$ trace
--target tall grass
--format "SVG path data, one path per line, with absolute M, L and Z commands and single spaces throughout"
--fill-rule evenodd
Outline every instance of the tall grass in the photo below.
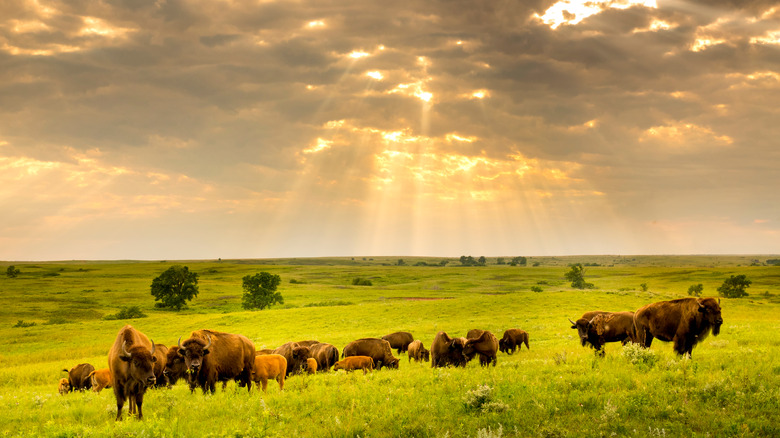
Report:
M 151 280 L 171 264 L 158 262 L 13 264 L 22 271 L 17 279 L 0 278 L 0 433 L 7 436 L 388 436 L 457 437 L 490 436 L 779 436 L 780 376 L 777 267 L 749 267 L 743 258 L 623 258 L 605 256 L 591 259 L 544 258 L 540 267 L 509 267 L 413 266 L 417 260 L 405 257 L 407 266 L 393 266 L 398 257 L 366 261 L 346 259 L 263 261 L 183 262 L 200 275 L 200 294 L 182 313 L 156 310 L 149 289 Z M 107 367 L 107 352 L 118 330 L 128 322 L 157 341 L 171 345 L 194 329 L 207 328 L 245 334 L 260 348 L 275 347 L 290 340 L 317 339 L 342 347 L 353 339 L 401 330 L 410 331 L 427 346 L 440 329 L 461 337 L 471 328 L 489 329 L 500 336 L 506 328 L 517 327 L 529 331 L 531 349 L 500 356 L 496 367 L 481 368 L 476 360 L 464 368 L 434 369 L 401 357 L 400 370 L 382 370 L 367 374 L 339 372 L 289 378 L 282 393 L 273 383 L 265 394 L 231 384 L 213 395 L 193 394 L 183 385 L 146 392 L 143 421 L 127 418 L 117 424 L 113 392 L 56 394 L 56 386 L 63 369 L 85 361 L 98 368 Z M 725 322 L 720 336 L 705 339 L 687 360 L 674 355 L 669 344 L 656 341 L 650 350 L 608 343 L 604 358 L 581 346 L 568 321 L 588 310 L 633 310 L 649 302 L 686 296 L 689 284 L 704 283 L 704 295 L 711 295 L 724 278 L 742 272 L 754 281 L 748 298 L 721 300 Z M 281 275 L 285 306 L 254 312 L 240 309 L 241 277 L 263 270 Z M 563 278 L 568 261 L 612 265 L 587 267 L 584 276 L 598 288 L 590 291 L 571 291 Z M 103 320 L 127 306 L 138 306 L 149 317 L 130 320 Z M 373 286 L 352 286 L 355 277 L 370 278 Z M 13 327 L 21 319 L 37 324 L 29 327 Z M 61 324 L 46 324 L 54 315 L 66 320 Z M 544 292 L 532 292 L 529 287 L 544 283 Z

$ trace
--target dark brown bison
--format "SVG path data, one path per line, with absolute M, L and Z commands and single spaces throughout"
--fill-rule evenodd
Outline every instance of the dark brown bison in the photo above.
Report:
M 373 359 L 376 369 L 381 369 L 383 366 L 389 368 L 394 369 L 398 369 L 399 360 L 392 355 L 392 350 L 389 342 L 385 340 L 377 338 L 363 338 L 351 342 L 345 346 L 342 353 L 342 357 L 361 356 L 367 356 Z
M 243 335 L 226 333 L 209 330 L 199 330 L 192 332 L 191 337 L 183 342 L 179 338 L 179 345 L 178 354 L 184 358 L 187 369 L 191 371 L 190 382 L 191 389 L 198 385 L 204 393 L 208 391 L 215 392 L 217 381 L 237 380 L 240 386 L 246 385 L 251 392 L 251 373 L 254 365 L 255 355 L 255 348 L 253 343 Z
M 364 375 L 368 372 L 373 370 L 375 365 L 373 359 L 367 356 L 351 356 L 345 358 L 334 365 L 334 371 L 342 369 L 346 371 L 350 371 L 359 369 L 363 369 Z
M 62 370 L 68 373 L 68 378 L 70 387 L 70 391 L 75 391 L 73 390 L 81 391 L 89 389 L 93 386 L 89 374 L 96 369 L 93 365 L 86 363 L 82 363 L 71 368 L 70 370 L 64 369 Z
M 310 346 L 310 355 L 317 361 L 319 371 L 328 371 L 339 359 L 339 351 L 334 345 L 326 343 L 320 343 Z
M 471 330 L 469 334 L 480 334 L 476 337 L 468 337 L 463 349 L 463 355 L 470 361 L 475 355 L 479 355 L 481 365 L 486 366 L 492 364 L 495 366 L 497 362 L 498 340 L 492 332 L 484 330 Z
M 179 354 L 179 349 L 178 345 L 170 347 L 167 351 L 163 373 L 166 379 L 168 387 L 174 385 L 181 378 L 186 376 L 187 368 L 184 357 Z
M 430 360 L 430 354 L 429 350 L 425 349 L 423 344 L 420 340 L 416 340 L 409 344 L 408 349 L 408 358 L 410 362 L 413 359 L 418 362 L 422 361 L 429 362 Z
M 410 343 L 413 342 L 414 338 L 411 333 L 407 332 L 395 332 L 384 336 L 383 335 L 381 339 L 388 341 L 390 344 L 391 348 L 396 349 L 399 356 L 402 352 L 406 352 Z
M 108 354 L 109 369 L 113 378 L 113 386 L 117 407 L 117 421 L 121 419 L 122 409 L 126 399 L 130 402 L 129 411 L 131 415 L 137 413 L 137 417 L 141 420 L 143 399 L 146 389 L 155 384 L 156 380 L 154 373 L 154 364 L 157 359 L 155 355 L 155 345 L 146 335 L 127 324 L 119 332 Z
M 288 342 L 279 347 L 274 350 L 273 354 L 278 354 L 284 356 L 287 361 L 287 366 L 286 377 L 304 372 L 307 364 L 307 359 L 311 357 L 311 353 L 309 348 L 300 346 L 297 342 Z
M 92 391 L 98 393 L 103 389 L 107 388 L 111 388 L 111 374 L 110 369 L 106 368 L 92 371 L 89 375 L 92 383 Z
M 527 349 L 530 349 L 529 344 L 529 337 L 528 333 L 522 330 L 513 328 L 505 331 L 503 337 L 499 341 L 499 351 L 511 355 L 514 353 L 517 348 L 521 348 L 523 343 L 526 345 Z
M 716 336 L 720 333 L 720 329 L 723 322 L 719 300 L 711 298 L 685 298 L 653 303 L 645 306 L 636 311 L 634 318 L 637 339 L 644 347 L 649 348 L 654 337 L 662 341 L 674 343 L 674 351 L 681 355 L 691 355 L 693 348 L 711 332 Z
M 464 355 L 463 352 L 467 338 L 450 338 L 446 332 L 441 331 L 437 333 L 431 345 L 430 354 L 432 367 L 443 367 L 451 365 L 465 367 L 468 360 Z
M 267 354 L 263 355 L 259 355 L 255 357 L 253 370 L 251 376 L 252 380 L 266 393 L 267 384 L 270 379 L 275 379 L 278 383 L 281 391 L 284 387 L 285 378 L 287 367 L 287 362 L 284 356 L 276 354 Z
M 582 318 L 578 319 L 576 323 L 572 321 L 572 328 L 576 328 L 583 346 L 588 345 L 592 346 L 597 353 L 601 352 L 605 344 L 611 342 L 620 342 L 624 345 L 629 342 L 636 340 L 633 320 L 634 312 L 613 312 L 595 311 L 584 314 Z
M 159 388 L 160 387 L 168 386 L 168 380 L 165 372 L 169 348 L 163 344 L 155 344 L 155 354 L 156 360 L 154 366 L 154 373 L 156 378 L 156 382 L 155 387 Z
M 319 341 L 315 340 L 305 340 L 303 341 L 298 341 L 297 344 L 302 347 L 310 347 L 313 345 L 320 343 Z

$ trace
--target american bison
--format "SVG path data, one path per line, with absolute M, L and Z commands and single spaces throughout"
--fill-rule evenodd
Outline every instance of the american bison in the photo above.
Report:
M 422 361 L 429 362 L 430 360 L 430 354 L 429 350 L 425 349 L 423 344 L 420 340 L 416 340 L 409 344 L 407 352 L 409 362 L 413 359 L 418 362 Z
M 620 342 L 624 345 L 629 342 L 636 340 L 633 320 L 634 312 L 613 312 L 595 311 L 593 312 L 588 312 L 575 322 L 572 321 L 572 328 L 577 329 L 581 342 L 583 346 L 589 345 L 593 347 L 597 353 L 603 353 L 602 349 L 606 343 L 613 342 Z
M 311 357 L 307 359 L 307 373 L 310 374 L 315 374 L 317 371 L 317 366 L 318 368 L 317 362 L 315 359 Z
M 517 348 L 521 348 L 523 343 L 526 345 L 527 349 L 530 349 L 529 344 L 529 336 L 527 332 L 519 329 L 512 328 L 505 331 L 503 337 L 499 341 L 499 351 L 511 355 L 514 353 Z
M 311 356 L 317 361 L 318 369 L 320 371 L 328 371 L 339 359 L 339 351 L 334 345 L 327 343 L 319 343 L 311 346 L 310 351 Z
M 495 366 L 497 362 L 498 340 L 492 332 L 484 330 L 473 330 L 468 333 L 473 334 L 481 332 L 477 337 L 468 337 L 463 349 L 463 354 L 469 361 L 478 353 L 480 360 L 480 365 L 485 366 L 492 364 Z
M 430 354 L 432 367 L 443 367 L 451 365 L 465 367 L 468 360 L 463 354 L 463 351 L 467 338 L 450 338 L 446 332 L 442 331 L 437 333 L 431 345 Z
M 161 387 L 168 386 L 168 380 L 165 372 L 167 360 L 167 357 L 169 349 L 166 345 L 157 343 L 155 346 L 155 354 L 156 360 L 154 366 L 154 373 L 156 378 L 156 382 L 155 387 Z
M 254 360 L 254 366 L 252 371 L 251 378 L 264 392 L 266 392 L 268 381 L 273 378 L 278 382 L 280 390 L 284 390 L 284 385 L 287 366 L 287 362 L 284 356 L 276 354 L 257 355 Z
M 381 339 L 388 341 L 390 344 L 391 348 L 396 349 L 399 355 L 404 352 L 406 352 L 410 343 L 413 342 L 414 338 L 412 334 L 408 332 L 395 332 L 384 336 L 383 335 Z
M 105 388 L 111 388 L 111 374 L 110 369 L 106 368 L 92 371 L 89 375 L 92 383 L 92 391 L 98 393 Z
M 681 355 L 691 355 L 693 348 L 711 332 L 716 336 L 720 333 L 720 329 L 723 322 L 719 300 L 711 297 L 707 298 L 684 298 L 667 301 L 663 301 L 649 304 L 637 310 L 634 316 L 634 324 L 636 328 L 636 335 L 639 343 L 649 349 L 654 337 L 662 341 L 674 343 L 674 351 Z
M 117 406 L 117 421 L 121 419 L 122 409 L 126 399 L 130 402 L 129 411 L 131 415 L 137 413 L 138 420 L 142 418 L 142 407 L 144 394 L 147 388 L 155 384 L 156 380 L 154 373 L 154 364 L 156 360 L 155 351 L 155 345 L 146 335 L 127 324 L 119 332 L 108 354 L 109 369 L 113 378 L 112 382 Z
M 73 366 L 70 370 L 64 369 L 62 370 L 68 373 L 68 378 L 70 387 L 70 391 L 78 390 L 79 391 L 90 389 L 92 385 L 89 375 L 95 369 L 93 365 L 87 363 L 84 363 Z
M 363 338 L 351 342 L 345 346 L 342 353 L 342 357 L 359 356 L 367 356 L 372 358 L 377 369 L 384 367 L 394 369 L 398 369 L 399 360 L 392 355 L 392 350 L 388 341 L 377 338 Z
M 287 361 L 287 367 L 286 376 L 302 373 L 306 367 L 307 359 L 311 357 L 311 353 L 309 347 L 302 347 L 296 342 L 288 342 L 279 347 L 274 350 L 274 354 L 279 354 L 285 357 Z
M 61 378 L 59 381 L 58 387 L 58 391 L 60 395 L 64 395 L 64 394 L 69 392 L 70 390 L 70 384 L 68 378 Z
M 184 357 L 179 354 L 179 349 L 178 345 L 170 347 L 167 352 L 163 374 L 166 377 L 168 388 L 175 384 L 181 378 L 186 376 L 187 368 Z
M 375 366 L 373 358 L 366 356 L 351 356 L 337 362 L 334 366 L 334 371 L 342 369 L 346 371 L 350 371 L 360 369 L 362 369 L 365 375 L 368 372 L 373 370 Z
M 183 342 L 179 338 L 178 353 L 184 358 L 187 369 L 191 371 L 190 382 L 191 388 L 198 385 L 204 393 L 208 391 L 215 392 L 217 381 L 237 380 L 240 386 L 246 385 L 251 392 L 251 372 L 254 365 L 255 356 L 255 348 L 253 343 L 243 335 L 226 333 L 209 330 L 199 330 L 192 332 L 191 337 Z

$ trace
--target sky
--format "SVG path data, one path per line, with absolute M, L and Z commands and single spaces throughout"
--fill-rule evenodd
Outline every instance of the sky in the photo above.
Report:
M 33 1 L 0 1 L 0 260 L 201 259 L 342 256 L 522 256 L 604 254 L 778 254 L 780 247 L 780 8 L 775 1 L 710 0 L 526 1 L 484 0 L 377 1 L 363 0 L 197 0 Z

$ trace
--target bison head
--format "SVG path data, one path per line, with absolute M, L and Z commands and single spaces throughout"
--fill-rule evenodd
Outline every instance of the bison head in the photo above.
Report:
M 712 334 L 715 336 L 719 335 L 720 329 L 723 322 L 719 300 L 716 301 L 714 298 L 702 298 L 697 300 L 698 306 L 699 306 L 698 311 L 703 314 L 704 317 L 707 322 L 712 328 Z
M 305 347 L 298 346 L 300 347 L 294 347 L 292 351 L 292 358 L 299 361 L 306 362 L 308 358 L 311 358 L 311 352 L 309 347 Z
M 199 338 L 191 338 L 181 343 L 181 336 L 178 341 L 178 349 L 177 354 L 183 357 L 186 367 L 195 374 L 197 374 L 201 368 L 204 356 L 209 354 L 212 342 L 211 337 L 207 335 L 208 344 Z
M 430 362 L 430 351 L 428 350 L 423 349 L 420 353 L 422 359 L 426 362 Z
M 129 369 L 128 374 L 132 379 L 137 381 L 146 386 L 151 386 L 155 384 L 156 380 L 154 373 L 154 363 L 158 359 L 154 356 L 155 346 L 153 340 L 151 351 L 142 346 L 133 346 L 128 350 L 126 347 L 127 342 L 123 341 L 121 352 L 119 359 L 129 363 Z
M 383 362 L 383 366 L 387 367 L 389 369 L 398 369 L 399 367 L 399 360 L 396 358 L 391 356 L 390 358 L 384 361 Z
M 451 363 L 456 366 L 461 366 L 465 367 L 466 364 L 470 358 L 467 358 L 464 354 L 464 349 L 466 345 L 467 339 L 462 337 L 458 338 L 455 338 L 451 340 L 448 346 L 449 356 Z
M 577 330 L 582 346 L 586 346 L 589 341 L 589 334 L 591 326 L 590 321 L 584 318 L 579 318 L 576 322 L 569 320 L 572 324 L 571 328 Z
M 168 379 L 170 385 L 175 384 L 178 379 L 184 376 L 187 370 L 187 367 L 183 356 L 179 354 L 179 346 L 173 346 L 168 350 L 165 367 L 163 371 L 164 376 Z

